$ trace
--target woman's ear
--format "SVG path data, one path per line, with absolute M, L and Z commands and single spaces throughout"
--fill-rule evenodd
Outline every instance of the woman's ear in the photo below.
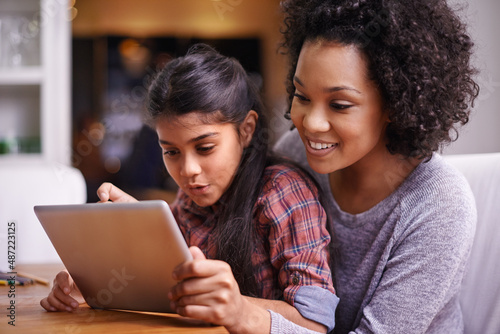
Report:
M 253 137 L 257 123 L 258 119 L 258 115 L 254 110 L 250 110 L 247 114 L 247 115 L 241 124 L 240 123 L 239 129 L 240 137 L 244 147 L 247 148 L 250 143 Z

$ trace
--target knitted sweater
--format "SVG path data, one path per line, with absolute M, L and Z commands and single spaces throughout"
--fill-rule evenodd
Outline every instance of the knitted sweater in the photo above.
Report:
M 465 178 L 435 153 L 430 161 L 421 163 L 391 195 L 366 212 L 354 215 L 341 211 L 329 190 L 329 184 L 326 175 L 315 175 L 329 195 L 329 213 L 333 217 L 335 238 L 338 245 L 334 274 L 336 278 L 336 289 L 340 302 L 337 307 L 334 333 L 463 333 L 463 322 L 458 297 L 475 230 L 476 214 L 474 198 Z M 298 134 L 294 131 L 277 143 L 276 150 L 287 155 L 298 162 L 307 165 L 304 150 Z M 309 333 L 272 312 L 272 333 Z

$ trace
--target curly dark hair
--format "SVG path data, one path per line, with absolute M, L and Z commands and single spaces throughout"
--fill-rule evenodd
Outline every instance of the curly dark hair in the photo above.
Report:
M 410 157 L 428 158 L 446 144 L 458 139 L 457 125 L 466 124 L 480 88 L 473 79 L 477 72 L 470 62 L 474 45 L 457 13 L 442 0 L 287 0 L 280 3 L 285 14 L 283 30 L 284 40 L 282 45 L 289 57 L 291 67 L 287 79 L 287 89 L 290 103 L 294 93 L 293 79 L 300 51 L 304 42 L 308 40 L 322 39 L 348 45 L 355 45 L 367 56 L 369 76 L 379 87 L 391 120 L 386 133 L 389 152 Z

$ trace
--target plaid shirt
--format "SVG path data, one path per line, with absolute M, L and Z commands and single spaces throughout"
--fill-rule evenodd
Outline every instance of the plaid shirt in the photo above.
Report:
M 317 286 L 335 293 L 329 263 L 329 250 L 330 236 L 326 228 L 326 213 L 317 199 L 317 189 L 304 179 L 304 175 L 295 168 L 283 165 L 276 165 L 265 168 L 264 176 L 265 182 L 261 193 L 254 207 L 254 219 L 259 238 L 252 259 L 256 274 L 256 281 L 261 284 L 262 298 L 271 299 L 283 299 L 293 306 L 296 293 L 301 286 Z M 199 247 L 207 257 L 213 259 L 216 251 L 211 245 L 213 224 L 206 223 L 206 218 L 213 214 L 217 207 L 198 207 L 184 192 L 179 191 L 176 199 L 172 206 L 172 211 L 188 244 Z

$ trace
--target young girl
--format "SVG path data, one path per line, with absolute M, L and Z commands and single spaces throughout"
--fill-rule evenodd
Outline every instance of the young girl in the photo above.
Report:
M 180 281 L 168 297 L 179 314 L 223 325 L 232 333 L 250 329 L 254 333 L 270 331 L 270 316 L 268 308 L 301 325 L 325 333 L 333 328 L 335 307 L 339 300 L 334 293 L 329 263 L 329 236 L 326 215 L 318 200 L 318 190 L 301 170 L 268 154 L 267 133 L 262 106 L 258 92 L 238 62 L 219 54 L 207 46 L 197 44 L 186 55 L 169 62 L 152 84 L 149 91 L 148 112 L 151 125 L 156 129 L 163 152 L 165 167 L 180 188 L 172 210 L 189 245 L 195 260 L 181 265 L 173 274 Z M 74 309 L 78 304 L 69 294 L 76 288 L 67 273 L 60 273 L 49 296 L 41 301 L 41 306 L 50 311 Z M 107 182 L 99 188 L 98 195 L 102 201 L 131 201 L 135 199 Z M 242 314 L 250 318 L 243 322 Z
M 464 327 L 459 299 L 461 284 L 474 236 L 476 213 L 473 196 L 465 178 L 434 152 L 455 138 L 458 125 L 467 123 L 472 104 L 478 93 L 478 87 L 473 78 L 475 71 L 470 63 L 472 44 L 464 25 L 445 0 L 366 0 L 288 0 L 283 2 L 285 13 L 285 43 L 291 62 L 288 84 L 291 106 L 289 114 L 297 130 L 288 134 L 278 145 L 281 151 L 308 165 L 321 176 L 321 184 L 328 191 L 334 232 L 339 244 L 333 270 L 340 302 L 337 309 L 335 333 L 462 333 Z M 273 314 L 273 333 L 296 332 L 302 329 Z

